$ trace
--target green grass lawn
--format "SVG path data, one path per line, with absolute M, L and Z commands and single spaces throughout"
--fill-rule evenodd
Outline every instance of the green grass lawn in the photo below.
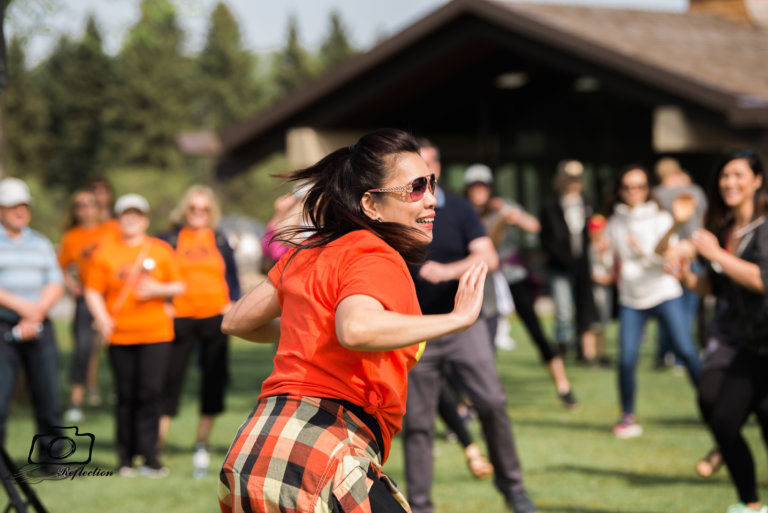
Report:
M 603 513 L 616 512 L 653 513 L 679 512 L 692 513 L 724 512 L 727 505 L 737 501 L 725 470 L 708 480 L 700 479 L 693 470 L 694 462 L 710 448 L 710 437 L 698 420 L 693 391 L 687 379 L 670 371 L 653 371 L 650 353 L 653 344 L 645 344 L 638 368 L 638 417 L 646 432 L 640 439 L 616 440 L 609 431 L 619 414 L 615 369 L 587 369 L 567 360 L 569 375 L 582 408 L 572 413 L 562 410 L 550 380 L 520 324 L 513 319 L 512 330 L 518 348 L 498 354 L 498 366 L 509 400 L 508 407 L 513 423 L 528 490 L 544 513 Z M 80 477 L 73 480 L 44 481 L 33 486 L 50 512 L 217 512 L 217 472 L 199 481 L 191 477 L 191 454 L 197 419 L 197 371 L 190 372 L 181 411 L 174 423 L 163 459 L 172 472 L 166 479 L 103 477 Z M 436 441 L 434 498 L 437 513 L 482 513 L 505 510 L 503 502 L 490 481 L 477 482 L 469 475 L 460 446 L 441 437 Z M 262 380 L 270 370 L 273 348 L 237 341 L 232 344 L 232 379 L 226 412 L 217 420 L 212 437 L 214 465 L 220 464 L 238 427 L 253 407 Z M 113 404 L 86 409 L 86 418 L 78 428 L 95 436 L 93 457 L 87 468 L 113 469 L 115 464 Z M 7 449 L 20 464 L 25 462 L 34 433 L 30 409 L 22 403 L 13 408 L 8 428 Z M 754 422 L 746 428 L 757 464 L 762 493 L 766 495 L 766 454 Z M 397 482 L 404 483 L 401 441 L 396 437 L 391 456 L 384 468 Z M 58 325 L 64 356 L 63 367 L 67 367 L 69 340 L 66 324 Z M 101 378 L 104 395 L 109 396 L 111 385 L 107 360 L 103 357 Z M 609 336 L 609 353 L 615 358 L 615 338 Z M 478 424 L 472 424 L 472 432 L 480 439 Z M 5 507 L 5 496 L 0 494 L 0 507 Z

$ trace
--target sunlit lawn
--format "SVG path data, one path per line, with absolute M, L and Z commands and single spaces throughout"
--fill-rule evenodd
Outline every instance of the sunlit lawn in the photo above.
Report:
M 686 378 L 669 371 L 653 371 L 650 353 L 653 344 L 647 343 L 638 370 L 638 417 L 646 432 L 640 439 L 616 440 L 609 431 L 618 414 L 615 369 L 590 370 L 567 360 L 568 371 L 582 409 L 572 414 L 562 410 L 549 378 L 537 357 L 520 324 L 513 318 L 512 331 L 518 348 L 498 354 L 498 367 L 509 398 L 509 407 L 522 460 L 527 487 L 542 511 L 557 513 L 585 513 L 616 512 L 657 513 L 676 512 L 697 513 L 724 512 L 727 505 L 737 500 L 724 470 L 708 481 L 700 478 L 693 471 L 694 462 L 710 448 L 710 438 L 698 420 L 693 391 Z M 103 477 L 80 477 L 73 480 L 44 481 L 33 486 L 50 512 L 206 512 L 219 510 L 216 502 L 217 472 L 199 481 L 191 477 L 191 454 L 197 418 L 197 372 L 189 374 L 182 411 L 174 423 L 163 460 L 173 473 L 166 479 Z M 504 510 L 504 504 L 490 481 L 478 482 L 471 478 L 458 445 L 439 437 L 435 453 L 436 476 L 433 491 L 438 513 L 481 513 Z M 212 445 L 215 463 L 219 465 L 237 428 L 251 410 L 261 382 L 271 367 L 272 348 L 238 341 L 233 342 L 231 386 L 226 410 L 214 427 Z M 79 430 L 95 435 L 93 458 L 86 468 L 115 469 L 113 404 L 106 405 L 88 409 Z M 7 448 L 19 465 L 25 462 L 34 433 L 30 409 L 24 405 L 15 405 L 10 421 Z M 766 490 L 766 453 L 754 423 L 747 426 L 763 494 Z M 404 485 L 401 442 L 397 438 L 385 469 L 397 481 Z M 111 386 L 109 369 L 104 357 L 101 376 L 104 395 L 108 397 Z M 59 325 L 66 366 L 69 343 L 66 326 Z M 615 357 L 615 341 L 609 336 L 609 351 Z M 471 430 L 480 439 L 478 425 L 474 423 Z M 0 494 L 0 507 L 4 507 L 6 498 Z

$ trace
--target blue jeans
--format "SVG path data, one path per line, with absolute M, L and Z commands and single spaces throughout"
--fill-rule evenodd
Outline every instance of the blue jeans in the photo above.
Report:
M 699 306 L 701 297 L 689 289 L 684 288 L 682 297 L 684 306 L 684 316 L 682 319 L 683 324 L 692 330 Z M 657 351 L 655 356 L 658 361 L 662 361 L 668 352 L 674 352 L 677 364 L 682 364 L 682 360 L 674 351 L 670 335 L 669 335 L 666 330 L 661 328 L 658 331 L 658 342 Z
M 554 308 L 555 340 L 558 345 L 567 345 L 578 344 L 575 322 L 576 308 L 574 297 L 574 280 L 572 274 L 551 270 L 550 273 L 550 284 Z
M 27 378 L 28 386 L 35 412 L 37 434 L 57 432 L 53 428 L 61 425 L 59 417 L 59 393 L 58 374 L 59 356 L 52 324 L 46 320 L 39 338 L 22 342 L 9 342 L 3 339 L 6 332 L 10 330 L 12 325 L 0 322 L 0 445 L 5 442 L 7 417 L 19 367 L 23 365 Z
M 675 352 L 681 359 L 688 372 L 690 378 L 694 386 L 698 384 L 701 371 L 701 364 L 691 338 L 689 326 L 680 320 L 685 318 L 684 307 L 684 301 L 681 296 L 667 301 L 648 309 L 640 310 L 621 305 L 619 311 L 620 334 L 619 377 L 620 399 L 623 413 L 635 413 L 635 392 L 636 388 L 635 369 L 639 355 L 639 347 L 641 342 L 646 321 L 651 317 L 657 318 L 659 322 L 659 328 L 667 331 Z

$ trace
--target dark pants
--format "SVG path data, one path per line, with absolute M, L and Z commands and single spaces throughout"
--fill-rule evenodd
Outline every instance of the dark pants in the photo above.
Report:
M 529 280 L 524 280 L 516 283 L 509 284 L 510 291 L 514 302 L 516 312 L 523 322 L 540 355 L 541 360 L 548 363 L 556 356 L 551 347 L 549 342 L 544 334 L 538 316 L 535 311 L 535 297 L 533 291 L 533 286 Z
M 221 332 L 222 314 L 212 317 L 199 319 L 191 318 L 177 318 L 174 322 L 175 338 L 173 342 L 165 378 L 163 408 L 162 414 L 173 416 L 177 413 L 185 375 L 189 365 L 190 357 L 199 349 L 199 363 L 201 370 L 201 382 L 200 386 L 201 414 L 214 415 L 224 411 L 224 392 L 228 381 L 228 336 Z
M 702 373 L 699 389 L 699 406 L 703 417 L 709 426 L 720 449 L 741 503 L 758 502 L 755 465 L 750 449 L 742 433 L 743 427 L 752 411 L 756 414 L 762 433 L 764 444 L 768 445 L 768 364 L 768 356 L 763 355 L 759 356 L 742 351 L 726 369 L 710 368 Z
M 437 407 L 444 366 L 448 365 L 461 381 L 477 411 L 489 452 L 489 458 L 494 467 L 494 484 L 505 497 L 513 490 L 523 488 L 521 469 L 515 447 L 511 424 L 506 408 L 506 399 L 496 369 L 486 324 L 481 320 L 464 332 L 428 341 L 424 354 L 409 374 L 408 396 L 403 435 L 408 499 L 414 513 L 430 513 L 434 510 L 430 492 L 433 476 L 432 448 Z
M 0 445 L 5 443 L 6 423 L 19 367 L 23 366 L 32 400 L 34 406 L 37 434 L 55 433 L 54 426 L 61 426 L 59 411 L 60 413 L 58 374 L 59 356 L 52 324 L 45 320 L 40 336 L 36 339 L 20 342 L 9 342 L 5 340 L 5 335 L 14 325 L 0 322 Z
M 99 350 L 99 345 L 100 339 L 92 324 L 94 320 L 83 298 L 80 297 L 76 299 L 74 320 L 72 325 L 74 338 L 74 350 L 72 358 L 71 376 L 70 380 L 72 384 L 86 384 L 86 382 L 90 359 L 94 352 Z
M 154 343 L 129 345 L 111 345 L 109 351 L 117 392 L 117 448 L 120 466 L 132 466 L 133 456 L 138 455 L 145 457 L 145 464 L 153 468 L 160 468 L 157 452 L 158 431 L 161 411 L 162 392 L 167 363 L 171 348 L 171 344 L 167 342 Z

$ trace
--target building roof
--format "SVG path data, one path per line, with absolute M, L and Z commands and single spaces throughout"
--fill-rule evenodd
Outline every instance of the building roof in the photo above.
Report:
M 236 172 L 284 145 L 285 131 L 292 127 L 309 125 L 330 128 L 348 128 L 354 123 L 387 121 L 386 112 L 394 108 L 386 103 L 402 106 L 430 88 L 442 87 L 452 68 L 471 66 L 475 57 L 486 57 L 501 48 L 520 56 L 520 62 L 535 62 L 577 75 L 592 74 L 629 94 L 641 94 L 647 103 L 683 105 L 720 121 L 727 129 L 764 131 L 768 123 L 768 31 L 704 13 L 682 13 L 536 4 L 517 1 L 481 0 L 453 0 L 376 47 L 346 62 L 258 114 L 219 132 L 222 150 L 218 173 Z M 506 59 L 496 57 L 496 67 Z
M 598 45 L 629 60 L 630 64 L 641 63 L 664 70 L 679 77 L 681 81 L 694 83 L 735 96 L 743 106 L 757 105 L 768 106 L 768 31 L 757 26 L 732 21 L 711 14 L 695 12 L 679 13 L 535 4 L 509 1 L 496 3 L 512 11 L 539 21 L 558 30 Z

